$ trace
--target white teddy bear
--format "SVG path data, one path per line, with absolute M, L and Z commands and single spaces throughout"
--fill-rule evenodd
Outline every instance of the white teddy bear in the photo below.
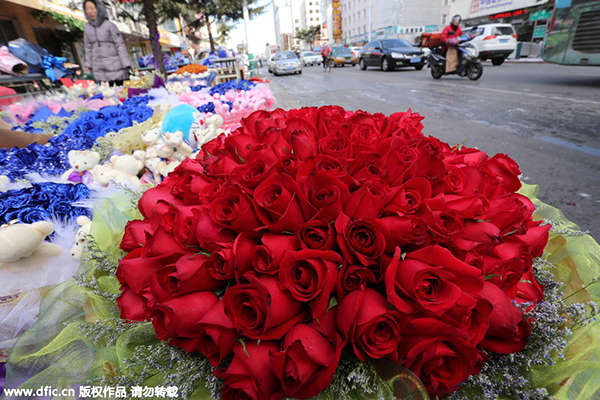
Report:
M 167 166 L 166 162 L 157 157 L 153 157 L 155 158 L 150 158 L 146 160 L 145 165 L 148 170 L 153 174 L 153 179 L 156 184 L 160 184 L 162 180 L 161 174 L 161 170 Z
M 80 216 L 76 219 L 76 223 L 80 226 L 76 234 L 75 242 L 70 251 L 72 257 L 78 260 L 80 259 L 84 248 L 86 239 L 90 232 L 91 226 L 91 221 L 88 217 L 84 216 Z
M 75 184 L 80 182 L 89 186 L 93 181 L 93 176 L 90 171 L 100 162 L 100 155 L 98 152 L 87 150 L 79 151 L 81 150 L 71 150 L 68 154 L 68 158 L 71 168 L 62 175 L 63 180 Z
M 162 177 L 166 177 L 169 173 L 173 172 L 181 163 L 178 161 L 171 161 L 163 167 L 159 171 L 162 176 Z
M 136 189 L 141 189 L 141 184 L 138 175 L 144 167 L 144 163 L 132 155 L 124 155 L 120 156 L 114 156 L 110 159 L 118 173 L 115 179 L 115 181 L 125 184 L 135 186 Z
M 184 141 L 183 136 L 183 132 L 179 131 L 175 132 L 169 132 L 163 133 L 162 137 L 165 144 L 174 148 L 175 148 L 175 151 L 186 156 L 190 155 L 195 151 L 189 144 Z
M 44 241 L 47 236 L 54 232 L 54 226 L 51 222 L 44 221 L 28 224 L 15 223 L 15 221 L 0 227 L 0 241 L 3 245 L 0 248 L 0 269 L 9 262 L 11 267 L 28 267 L 32 259 L 42 257 L 53 257 L 62 254 L 62 247 Z
M 119 171 L 116 170 L 112 164 L 108 163 L 103 165 L 96 165 L 93 170 L 94 180 L 100 184 L 101 186 L 105 187 L 113 180 L 119 175 Z
M 157 143 L 158 140 L 161 136 L 161 129 L 160 124 L 156 127 L 146 131 L 142 133 L 141 138 L 142 142 L 147 145 L 151 146 Z

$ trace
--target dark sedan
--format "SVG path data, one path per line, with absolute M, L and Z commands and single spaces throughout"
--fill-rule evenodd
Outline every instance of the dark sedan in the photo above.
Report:
M 413 47 L 409 42 L 404 39 L 377 39 L 369 42 L 359 51 L 359 65 L 361 70 L 365 70 L 369 67 L 378 67 L 385 71 L 391 71 L 398 67 L 413 67 L 417 70 L 422 70 L 426 63 L 426 58 L 421 49 Z

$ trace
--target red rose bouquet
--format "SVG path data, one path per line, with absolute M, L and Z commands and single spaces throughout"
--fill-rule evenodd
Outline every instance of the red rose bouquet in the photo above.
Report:
M 455 392 L 470 376 L 477 375 L 491 357 L 521 352 L 529 341 L 531 320 L 523 313 L 544 300 L 543 285 L 537 282 L 532 270 L 533 257 L 540 257 L 548 239 L 549 226 L 532 221 L 533 205 L 528 198 L 515 192 L 521 187 L 517 163 L 503 154 L 490 157 L 477 149 L 454 147 L 422 134 L 422 117 L 409 111 L 388 116 L 329 107 L 253 113 L 228 137 L 222 136 L 205 145 L 197 160 L 186 160 L 156 188 L 148 190 L 138 203 L 143 219 L 129 222 L 120 248 L 128 254 L 120 261 L 117 274 L 123 292 L 117 301 L 123 319 L 152 322 L 157 337 L 190 353 L 202 353 L 215 368 L 214 375 L 223 380 L 223 399 L 254 399 L 309 398 L 327 390 L 340 363 L 386 359 L 413 371 L 433 397 Z

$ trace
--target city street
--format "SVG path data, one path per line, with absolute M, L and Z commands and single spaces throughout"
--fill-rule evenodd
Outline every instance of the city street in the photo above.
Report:
M 593 67 L 568 67 L 548 64 L 520 62 L 494 66 L 485 62 L 482 79 L 474 82 L 454 76 L 433 80 L 427 67 L 420 72 L 408 67 L 387 73 L 373 67 L 365 71 L 350 66 L 334 68 L 330 73 L 325 73 L 321 67 L 304 67 L 302 75 L 275 77 L 262 68 L 261 77 L 268 78 L 279 107 L 284 109 L 335 104 L 350 110 L 362 110 L 389 114 L 410 109 L 424 116 L 424 133 L 453 144 L 461 143 L 484 150 L 489 154 L 506 153 L 520 164 L 523 182 L 541 185 L 540 199 L 561 209 L 569 219 L 579 225 L 582 230 L 588 230 L 596 240 L 600 240 L 600 69 Z

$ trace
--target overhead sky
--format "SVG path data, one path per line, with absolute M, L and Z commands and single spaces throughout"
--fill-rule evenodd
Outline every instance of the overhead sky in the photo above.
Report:
M 275 44 L 275 32 L 273 10 L 271 0 L 264 0 L 259 2 L 260 5 L 265 4 L 266 8 L 264 13 L 254 19 L 250 20 L 248 28 L 248 37 L 250 53 L 258 55 L 265 52 L 266 43 Z M 235 28 L 231 31 L 232 44 L 234 47 L 245 41 L 244 24 L 242 19 Z

